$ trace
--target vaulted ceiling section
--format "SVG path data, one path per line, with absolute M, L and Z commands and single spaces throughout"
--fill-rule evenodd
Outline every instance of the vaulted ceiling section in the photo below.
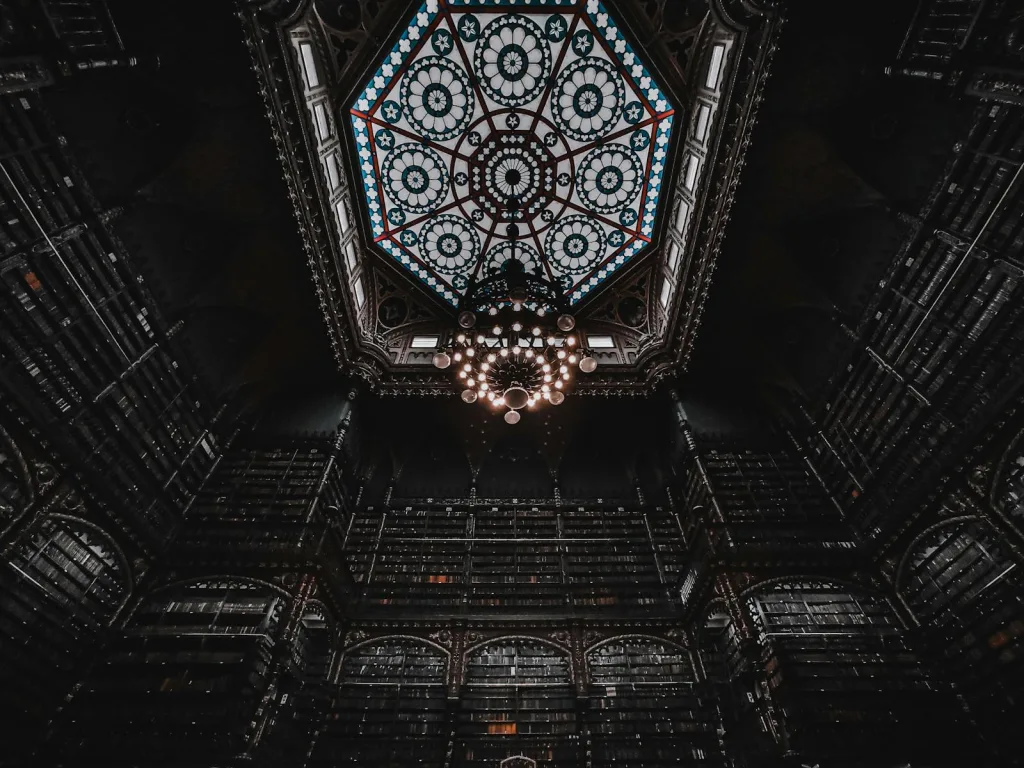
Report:
M 578 388 L 589 393 L 639 395 L 685 370 L 696 336 L 780 25 L 779 16 L 756 4 L 663 0 L 428 0 L 380 2 L 278 2 L 253 3 L 242 14 L 319 301 L 339 369 L 386 393 L 450 394 L 447 377 L 429 366 L 435 342 L 453 322 L 461 296 L 511 258 L 562 287 L 602 366 Z

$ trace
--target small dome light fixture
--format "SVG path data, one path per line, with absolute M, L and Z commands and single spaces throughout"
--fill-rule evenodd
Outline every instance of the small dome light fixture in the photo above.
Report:
M 476 314 L 470 311 L 462 311 L 458 317 L 458 322 L 459 326 L 465 329 L 469 329 L 475 326 L 476 322 Z
M 508 410 L 504 415 L 504 421 L 508 424 L 512 425 L 516 424 L 520 421 L 521 417 L 520 413 L 515 410 Z
M 565 397 L 564 392 L 556 391 L 551 393 L 550 392 L 549 401 L 552 405 L 560 405 L 564 401 Z
M 526 389 L 521 386 L 514 386 L 507 389 L 504 393 L 503 398 L 508 407 L 514 410 L 518 410 L 526 406 L 529 399 L 529 394 Z
M 585 373 L 591 373 L 596 369 L 598 364 L 595 358 L 594 358 L 588 354 L 580 360 L 579 365 L 580 370 Z
M 450 355 L 444 351 L 438 351 L 432 358 L 433 365 L 437 368 L 442 370 L 446 369 L 451 365 L 452 359 Z
M 477 392 L 471 389 L 465 389 L 461 395 L 462 400 L 467 403 L 474 403 L 478 398 Z
M 569 314 L 563 314 L 558 317 L 556 324 L 560 331 L 567 332 L 572 331 L 575 327 L 576 323 L 575 318 Z

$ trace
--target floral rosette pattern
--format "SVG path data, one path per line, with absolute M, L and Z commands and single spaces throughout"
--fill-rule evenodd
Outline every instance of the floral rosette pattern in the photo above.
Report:
M 523 264 L 526 272 L 532 274 L 541 274 L 542 267 L 539 255 L 535 249 L 523 243 L 510 241 L 491 248 L 487 255 L 486 274 L 491 275 L 497 274 L 501 268 L 509 259 L 514 258 Z
M 568 274 L 581 274 L 590 270 L 601 258 L 605 252 L 604 248 L 606 236 L 602 227 L 590 218 L 582 215 L 574 215 L 562 219 L 553 227 L 546 238 L 545 249 L 549 254 L 555 268 L 560 272 Z
M 536 99 L 547 82 L 551 68 L 551 53 L 544 32 L 533 22 L 526 17 L 511 15 L 500 17 L 485 28 L 476 46 L 474 57 L 474 68 L 484 92 L 497 103 L 509 107 L 520 107 Z
M 627 147 L 618 145 L 594 149 L 585 156 L 577 172 L 576 185 L 585 205 L 591 210 L 601 213 L 618 213 L 628 206 L 638 196 L 643 180 L 643 168 L 639 159 L 633 151 Z
M 475 229 L 464 218 L 453 215 L 442 214 L 432 219 L 423 229 L 421 236 L 424 254 L 429 262 L 438 272 L 448 275 L 455 275 L 461 273 L 469 266 L 475 263 L 480 251 L 480 241 Z
M 385 180 L 385 189 L 389 197 L 402 208 L 415 213 L 428 213 L 434 210 L 447 193 L 449 182 L 448 172 L 442 159 L 435 151 L 427 147 L 407 144 L 398 148 L 387 156 L 382 167 L 382 175 Z
M 467 75 L 461 68 L 440 57 L 429 56 L 414 63 L 402 84 L 401 95 L 404 112 L 412 124 L 428 137 L 442 142 L 463 133 L 471 120 L 475 107 L 475 98 Z
M 574 61 L 558 78 L 551 96 L 551 110 L 554 121 L 565 134 L 578 141 L 589 142 L 600 138 L 609 133 L 621 116 L 624 99 L 624 91 L 622 79 L 611 64 L 606 60 L 594 57 L 587 57 Z
M 422 0 L 408 27 L 385 53 L 350 107 L 371 243 L 455 308 L 474 282 L 494 273 L 511 257 L 521 262 L 529 273 L 555 280 L 574 304 L 655 241 L 675 110 L 602 0 Z

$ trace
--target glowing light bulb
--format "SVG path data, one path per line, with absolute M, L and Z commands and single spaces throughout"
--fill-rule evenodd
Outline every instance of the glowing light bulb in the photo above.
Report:
M 480 367 L 482 371 L 488 371 L 490 368 L 490 364 L 486 362 L 482 362 Z
M 542 392 L 546 393 L 550 391 L 550 386 L 546 384 L 543 384 L 541 388 Z
M 502 328 L 499 326 L 495 326 L 493 329 L 493 334 L 496 335 L 500 335 Z
M 562 378 L 567 381 L 568 381 L 570 377 L 570 373 L 567 372 L 562 374 Z
M 486 338 L 483 334 L 479 334 L 476 338 L 476 340 L 478 344 L 482 344 L 485 342 Z
M 550 400 L 550 392 L 546 391 L 542 393 L 542 397 L 546 400 Z
M 550 372 L 551 368 L 552 367 L 548 364 L 546 363 L 542 365 L 542 370 L 545 374 L 546 373 Z
M 457 337 L 457 341 L 460 343 L 464 343 L 466 341 L 466 337 L 465 334 L 459 334 Z
M 517 322 L 513 323 L 512 328 L 513 331 L 517 332 L 521 331 L 523 327 L 522 324 L 517 321 Z
M 542 317 L 546 314 L 546 310 L 542 307 L 537 309 L 537 316 Z
M 502 348 L 500 351 L 500 355 L 503 357 L 507 357 L 509 353 L 507 348 Z
M 562 381 L 556 381 L 554 385 L 557 389 L 562 389 L 563 385 Z
M 566 355 L 565 351 L 561 350 L 560 349 L 557 353 L 557 357 L 560 359 L 565 359 Z
M 481 391 L 487 391 L 489 388 L 489 384 L 485 381 L 480 382 L 480 387 Z
M 544 382 L 551 382 L 552 378 L 553 377 L 549 374 L 545 374 L 543 378 Z
M 464 371 L 460 371 L 459 373 L 459 377 L 463 379 L 467 378 L 468 374 Z
M 571 346 L 576 344 L 576 338 L 573 336 L 569 336 L 566 341 Z
M 540 336 L 542 332 L 540 328 L 535 326 L 532 330 L 532 334 L 535 336 Z
M 461 352 L 456 352 L 453 356 L 454 361 L 459 361 L 461 360 L 463 356 Z
M 472 365 L 468 363 L 464 365 L 464 370 L 467 371 L 467 372 L 472 370 Z
M 475 349 L 472 347 L 470 347 L 466 349 L 465 353 L 467 357 L 473 357 L 475 354 Z
M 525 357 L 529 359 L 533 357 L 534 353 L 532 349 L 527 349 L 525 353 Z
M 494 400 L 495 404 L 500 407 L 505 405 L 505 400 L 503 397 L 499 397 Z
M 550 346 L 554 346 L 556 342 L 556 341 L 555 337 L 551 336 L 550 335 L 547 339 L 547 344 Z
M 497 356 L 493 353 L 491 353 L 487 355 L 487 360 L 490 364 L 491 363 L 495 362 Z
M 570 355 L 569 354 L 568 360 L 570 364 L 575 364 L 577 361 L 577 356 L 574 354 Z
M 564 374 L 565 373 L 566 373 L 568 369 L 567 366 L 563 365 L 561 367 L 560 365 L 559 371 Z
M 474 378 L 470 378 L 467 380 L 467 384 L 472 387 L 476 385 L 476 381 Z
M 516 355 L 519 355 L 522 351 L 521 347 L 517 345 L 512 348 L 512 353 Z
M 497 315 L 498 313 L 498 308 L 493 306 L 488 310 L 488 311 L 491 316 Z

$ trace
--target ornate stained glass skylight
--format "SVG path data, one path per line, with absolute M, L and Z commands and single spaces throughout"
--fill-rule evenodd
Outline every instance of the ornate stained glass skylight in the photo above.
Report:
M 577 302 L 646 247 L 652 238 L 673 120 L 673 106 L 599 0 L 425 0 L 411 24 L 357 97 L 351 113 L 374 242 L 454 306 L 473 280 L 485 279 L 511 257 L 521 261 L 528 270 L 560 284 L 572 303 Z

